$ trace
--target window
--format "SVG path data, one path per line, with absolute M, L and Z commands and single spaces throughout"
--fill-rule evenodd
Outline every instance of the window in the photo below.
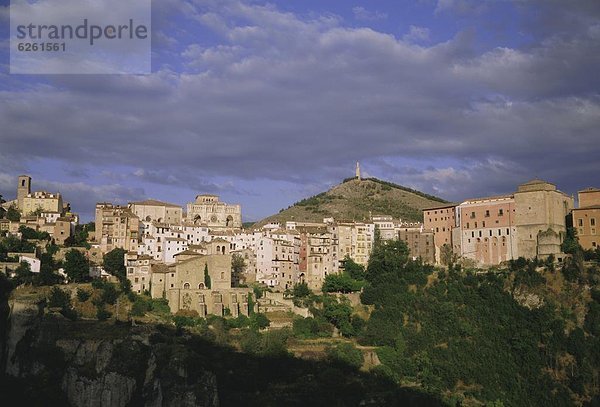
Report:
M 578 220 L 578 226 L 582 227 L 583 225 L 583 219 L 581 218 L 579 219 Z
M 485 221 L 482 222 L 482 227 L 484 227 L 485 229 L 486 224 L 485 226 Z
M 491 211 L 487 210 L 485 212 L 485 217 L 489 217 L 490 216 L 490 212 Z
M 590 220 L 590 224 L 592 227 L 596 226 L 595 218 L 591 218 Z
M 473 218 L 471 219 L 475 218 L 475 212 L 471 212 L 470 218 Z
M 503 209 L 499 209 L 498 214 L 498 216 L 503 216 Z

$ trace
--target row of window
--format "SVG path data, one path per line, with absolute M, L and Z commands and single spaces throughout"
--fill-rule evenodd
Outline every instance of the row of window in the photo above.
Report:
M 590 218 L 590 225 L 591 227 L 595 227 L 596 225 L 596 219 L 594 218 Z M 583 227 L 584 226 L 584 222 L 583 218 L 579 218 L 578 221 L 578 225 L 579 227 Z
M 502 236 L 502 229 L 497 229 L 497 234 L 498 236 Z M 477 232 L 479 237 L 483 237 L 483 233 L 481 230 Z M 493 230 L 490 229 L 489 231 L 489 235 L 490 237 L 494 235 Z M 506 235 L 510 235 L 510 229 L 508 228 L 506 228 Z M 476 232 L 474 231 L 471 232 L 471 237 L 473 237 L 474 239 Z

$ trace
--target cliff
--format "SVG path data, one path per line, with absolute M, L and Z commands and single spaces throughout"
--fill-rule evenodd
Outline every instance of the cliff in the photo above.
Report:
M 58 314 L 43 315 L 43 308 L 39 304 L 16 300 L 10 300 L 9 328 L 4 342 L 6 359 L 3 369 L 7 386 L 3 393 L 19 399 L 19 405 L 61 405 L 102 407 L 138 405 L 153 406 L 219 406 L 215 374 L 178 356 L 179 347 L 166 348 L 151 339 L 157 333 L 152 327 L 133 327 L 104 324 L 93 321 L 68 321 Z

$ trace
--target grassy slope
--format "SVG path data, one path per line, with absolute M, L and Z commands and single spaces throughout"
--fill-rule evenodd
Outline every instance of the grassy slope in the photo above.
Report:
M 332 217 L 339 219 L 360 221 L 369 219 L 370 214 L 375 215 L 388 215 L 407 221 L 422 221 L 422 209 L 431 206 L 446 202 L 442 199 L 391 183 L 371 178 L 359 181 L 351 178 L 325 192 L 298 202 L 277 214 L 264 219 L 255 226 L 259 226 L 274 221 L 283 222 L 291 220 L 302 221 L 321 221 L 325 217 Z

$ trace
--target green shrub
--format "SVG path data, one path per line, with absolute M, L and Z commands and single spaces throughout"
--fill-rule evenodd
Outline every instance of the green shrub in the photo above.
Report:
M 78 288 L 77 291 L 77 297 L 80 302 L 84 302 L 88 300 L 90 298 L 91 294 L 90 292 L 84 289 L 80 288 Z
M 107 304 L 113 305 L 116 303 L 117 299 L 119 296 L 119 294 L 114 284 L 109 283 L 104 286 L 102 294 L 100 298 L 100 299 L 102 303 Z
M 136 296 L 132 306 L 131 311 L 131 315 L 136 316 L 143 316 L 147 312 L 152 311 L 152 300 L 144 296 Z
M 363 365 L 364 361 L 362 352 L 350 343 L 342 343 L 334 347 L 327 348 L 326 353 L 329 359 L 335 362 L 340 362 L 355 368 L 359 368 Z
M 69 293 L 55 286 L 51 290 L 49 299 L 48 300 L 48 306 L 51 308 L 71 308 L 71 299 Z
M 258 330 L 266 328 L 270 325 L 270 322 L 266 315 L 262 313 L 255 313 L 251 315 L 250 320 L 250 327 L 255 330 Z
M 101 306 L 97 308 L 96 316 L 99 321 L 104 321 L 109 319 L 112 315 L 112 313 L 104 308 L 105 307 Z

